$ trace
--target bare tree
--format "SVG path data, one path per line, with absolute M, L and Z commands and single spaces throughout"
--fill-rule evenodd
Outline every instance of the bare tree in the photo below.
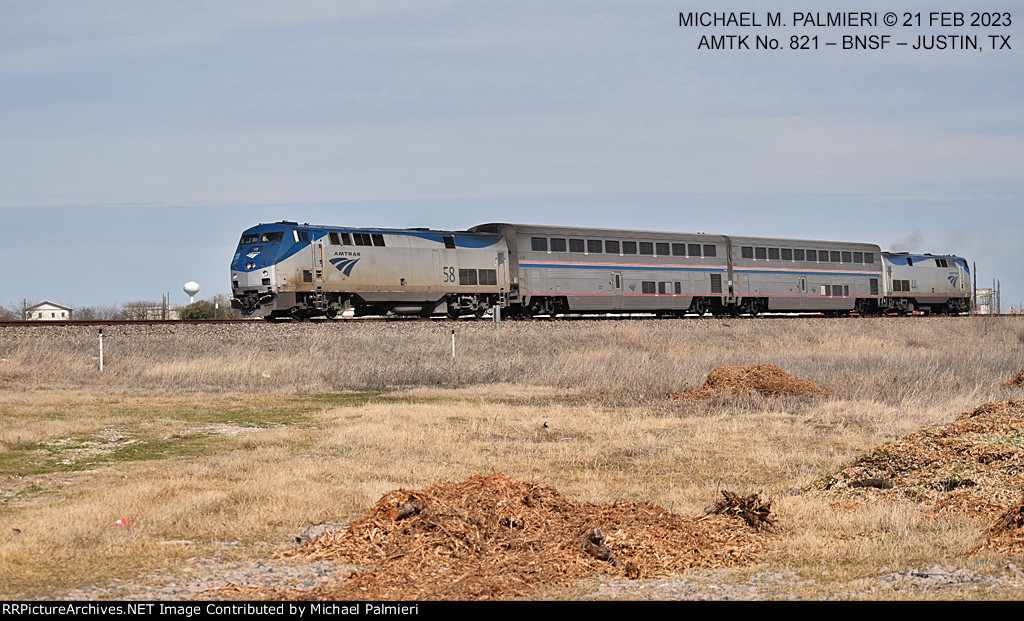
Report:
M 77 320 L 89 321 L 90 320 L 123 320 L 126 316 L 120 307 L 112 305 L 106 306 L 92 306 L 79 308 L 74 311 L 74 318 Z
M 149 301 L 126 302 L 123 306 L 124 319 L 131 321 L 143 321 L 149 319 L 159 319 L 162 307 L 161 303 Z

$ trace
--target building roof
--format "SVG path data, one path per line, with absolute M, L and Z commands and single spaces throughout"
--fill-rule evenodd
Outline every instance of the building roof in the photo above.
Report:
M 74 309 L 68 307 L 48 301 L 43 301 L 27 308 L 26 311 L 27 312 L 43 308 L 44 307 L 49 308 L 53 308 L 70 311 Z

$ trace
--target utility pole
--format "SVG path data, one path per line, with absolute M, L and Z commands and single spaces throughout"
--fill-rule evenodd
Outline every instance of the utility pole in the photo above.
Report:
M 978 310 L 977 285 L 977 267 L 976 260 L 973 264 L 973 276 L 972 299 L 972 311 L 977 312 Z

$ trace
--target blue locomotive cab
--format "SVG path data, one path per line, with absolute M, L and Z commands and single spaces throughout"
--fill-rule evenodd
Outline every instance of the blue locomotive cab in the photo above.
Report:
M 272 308 L 277 292 L 278 283 L 277 266 L 294 244 L 292 229 L 294 223 L 283 222 L 274 224 L 263 224 L 245 231 L 242 235 L 231 263 L 232 309 L 241 316 L 264 315 L 264 311 Z

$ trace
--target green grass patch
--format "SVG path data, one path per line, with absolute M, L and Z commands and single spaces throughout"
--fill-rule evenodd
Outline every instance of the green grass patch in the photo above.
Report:
M 200 433 L 181 438 L 146 440 L 120 447 L 108 453 L 89 457 L 78 461 L 72 465 L 72 470 L 86 470 L 99 466 L 127 462 L 135 462 L 184 457 L 207 454 L 215 450 L 219 444 L 225 443 L 226 438 L 212 434 Z
M 49 454 L 41 447 L 37 445 L 24 445 L 7 449 L 0 454 L 0 479 L 8 477 L 19 477 L 42 474 L 54 471 L 46 463 Z
M 59 445 L 50 444 L 23 446 L 0 453 L 0 479 L 13 476 L 20 477 L 87 470 L 98 466 L 122 462 L 134 462 L 205 454 L 215 449 L 216 445 L 224 442 L 225 438 L 208 433 L 197 433 L 186 436 L 167 439 L 146 439 L 126 444 L 112 443 L 108 445 L 96 441 L 94 437 L 77 438 L 72 442 Z M 94 450 L 92 455 L 75 456 L 76 451 Z
M 123 426 L 125 437 L 107 441 L 98 433 L 42 442 L 7 445 L 0 453 L 0 477 L 43 475 L 51 473 L 77 471 L 111 463 L 163 459 L 201 454 L 212 449 L 224 439 L 200 427 L 220 425 L 236 427 L 261 428 L 305 425 L 312 422 L 312 415 L 328 407 L 362 407 L 382 397 L 383 392 L 361 392 L 259 397 L 247 396 L 241 399 L 217 398 L 200 404 L 190 404 L 161 396 L 124 398 L 112 397 L 99 400 L 73 399 L 63 402 L 58 408 L 44 402 L 37 407 L 22 406 L 7 424 L 16 424 L 18 419 L 66 420 L 76 416 L 101 414 L 113 420 L 142 421 L 143 431 Z M 178 431 L 183 427 L 193 428 L 186 432 Z M 156 437 L 172 433 L 170 438 Z

